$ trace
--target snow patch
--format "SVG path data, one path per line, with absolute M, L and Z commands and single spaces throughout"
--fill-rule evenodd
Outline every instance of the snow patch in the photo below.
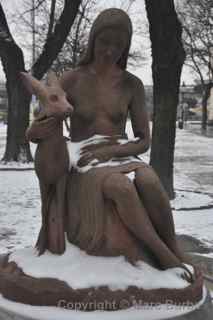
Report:
M 132 181 L 136 180 L 135 179 L 135 171 L 131 171 L 133 172 L 130 172 L 126 174 L 125 175 Z
M 181 277 L 185 271 L 181 268 L 172 268 L 165 270 L 159 270 L 139 260 L 135 266 L 126 261 L 124 256 L 114 257 L 100 257 L 88 255 L 86 252 L 81 250 L 77 247 L 67 242 L 66 247 L 66 252 L 62 255 L 55 255 L 48 251 L 38 257 L 36 250 L 32 248 L 28 248 L 16 251 L 11 254 L 8 261 L 15 261 L 20 268 L 22 268 L 25 273 L 33 277 L 40 278 L 50 277 L 51 278 L 55 278 L 65 282 L 74 289 L 79 289 L 103 286 L 107 286 L 112 290 L 124 290 L 131 286 L 135 286 L 139 288 L 149 289 L 164 288 L 176 288 L 178 289 L 187 287 L 189 283 Z
M 172 207 L 176 209 L 177 210 L 183 208 L 197 208 L 205 206 L 213 205 L 213 199 L 209 196 L 205 194 L 195 192 L 185 191 L 180 191 L 176 194 L 176 198 L 173 200 L 171 202 Z
M 109 166 L 117 166 L 122 164 L 126 164 L 134 161 L 135 162 L 139 162 L 143 161 L 132 156 L 130 156 L 123 158 L 114 158 L 114 157 L 108 161 L 100 163 L 99 164 L 98 159 L 94 159 L 87 164 L 86 166 L 80 167 L 77 164 L 80 159 L 83 147 L 88 146 L 92 144 L 98 144 L 103 142 L 107 142 L 111 138 L 110 136 L 98 135 L 93 135 L 93 136 L 87 139 L 77 142 L 67 141 L 67 147 L 69 155 L 70 164 L 69 168 L 70 170 L 72 166 L 77 169 L 78 172 L 80 172 L 84 173 L 93 168 Z M 134 139 L 118 139 L 119 144 L 126 144 L 126 143 L 138 141 L 139 137 Z
M 211 209 L 202 209 L 204 210 L 182 211 L 175 211 L 173 212 L 174 220 L 176 228 L 176 233 L 190 235 L 200 240 L 205 243 L 206 246 L 212 247 L 213 241 L 213 235 L 212 231 L 213 223 L 213 210 Z

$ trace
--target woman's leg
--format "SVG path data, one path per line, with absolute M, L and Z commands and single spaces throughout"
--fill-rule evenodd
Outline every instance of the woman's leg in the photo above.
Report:
M 162 239 L 173 253 L 183 262 L 184 259 L 183 255 L 180 250 L 176 239 L 174 223 L 172 212 L 168 196 L 161 183 L 157 175 L 151 167 L 147 165 L 144 165 L 144 168 L 140 168 L 136 169 L 135 180 L 135 184 L 143 204 L 145 207 L 151 220 L 153 225 L 161 239 Z
M 162 240 L 157 233 L 151 221 L 147 212 L 142 203 L 135 186 L 124 174 L 114 173 L 109 176 L 105 179 L 103 186 L 103 190 L 105 198 L 113 201 L 117 209 L 119 215 L 123 222 L 127 227 L 136 237 L 144 242 L 158 259 L 162 267 L 165 268 L 180 266 L 181 262 Z

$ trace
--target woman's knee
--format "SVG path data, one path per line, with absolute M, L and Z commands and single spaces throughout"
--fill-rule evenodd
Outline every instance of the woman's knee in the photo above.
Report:
M 138 187 L 147 188 L 153 188 L 158 187 L 162 184 L 161 183 L 159 178 L 151 166 L 146 165 L 144 168 L 140 168 L 136 169 L 135 180 L 135 182 Z
M 119 195 L 123 197 L 124 199 L 129 196 L 133 192 L 134 186 L 130 179 L 123 174 L 118 173 L 114 173 L 105 179 L 103 186 L 104 195 L 109 198 L 113 199 L 115 195 L 116 196 Z

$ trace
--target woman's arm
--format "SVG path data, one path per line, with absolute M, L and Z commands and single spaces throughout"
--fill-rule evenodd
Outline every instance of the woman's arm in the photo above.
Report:
M 126 144 L 116 146 L 112 146 L 112 153 L 114 157 L 121 157 L 138 155 L 144 153 L 149 149 L 150 143 L 150 133 L 148 115 L 145 106 L 145 96 L 144 87 L 142 83 L 138 78 L 134 78 L 134 82 L 133 93 L 130 105 L 129 106 L 129 111 L 134 135 L 139 140 L 130 142 Z

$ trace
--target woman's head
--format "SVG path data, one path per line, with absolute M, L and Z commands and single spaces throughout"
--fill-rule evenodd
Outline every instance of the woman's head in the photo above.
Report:
M 119 65 L 122 70 L 126 68 L 129 51 L 131 43 L 132 31 L 132 25 L 131 21 L 129 17 L 124 11 L 120 9 L 112 8 L 113 9 L 108 9 L 101 12 L 94 22 L 90 32 L 88 46 L 84 55 L 78 65 L 86 65 L 91 63 L 97 57 L 104 54 L 106 59 L 111 59 Z

